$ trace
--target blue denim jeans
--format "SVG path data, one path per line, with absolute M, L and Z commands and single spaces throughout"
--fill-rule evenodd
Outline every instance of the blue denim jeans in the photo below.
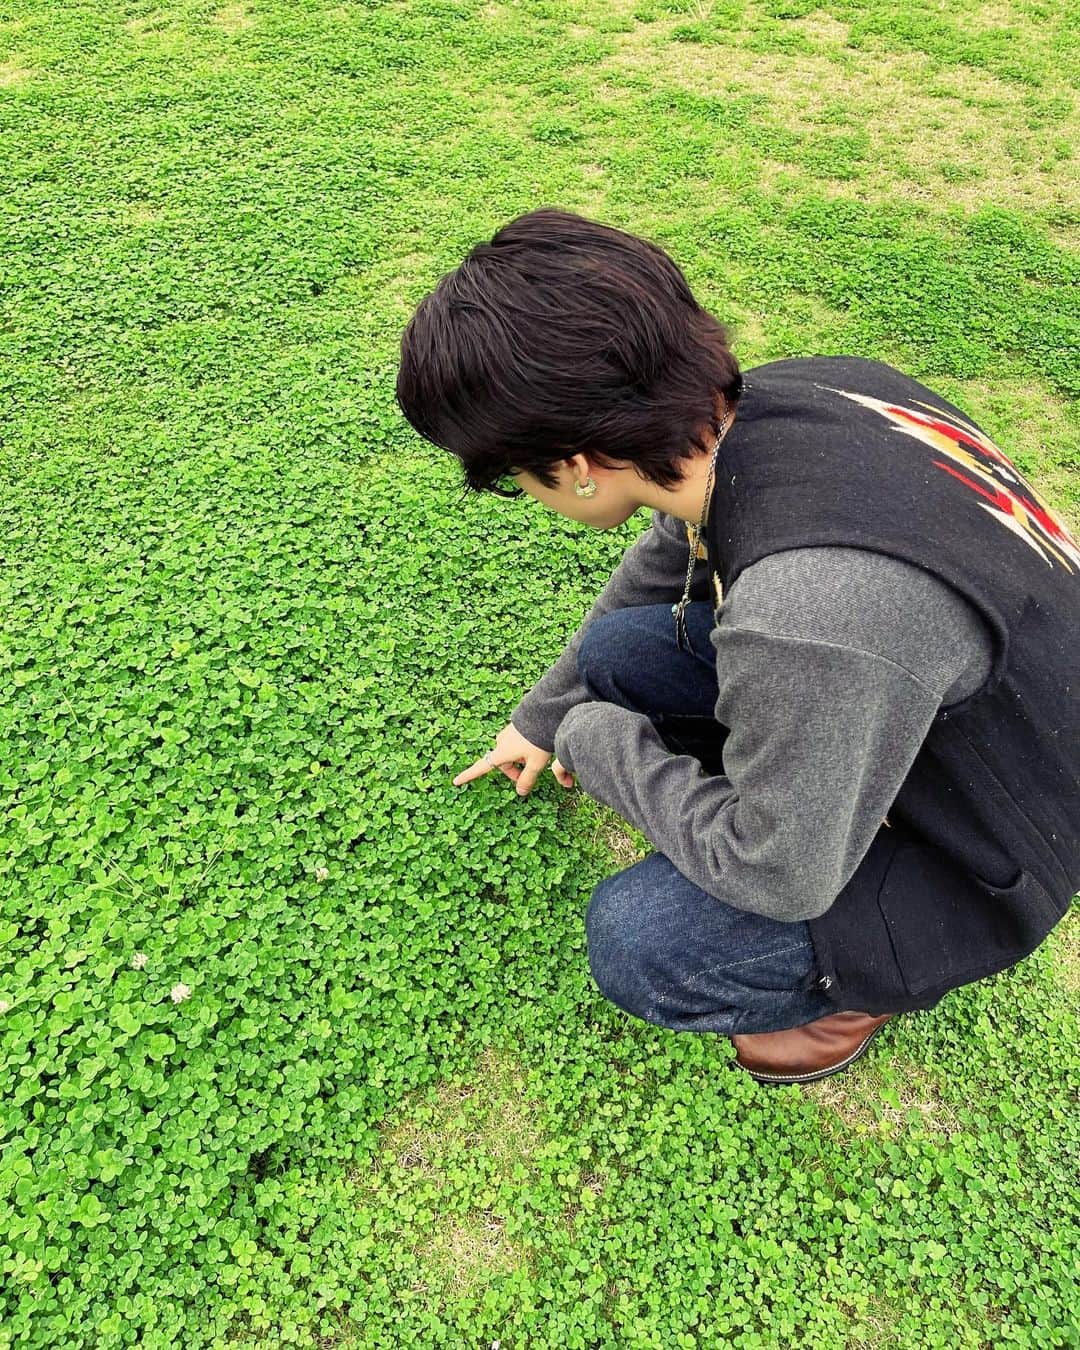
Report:
M 594 980 L 607 999 L 638 1018 L 670 1029 L 731 1034 L 784 1030 L 836 1012 L 838 1007 L 815 987 L 819 975 L 807 922 L 781 922 L 732 907 L 694 884 L 663 854 L 655 851 L 642 861 L 605 879 L 594 889 L 586 914 L 588 960 Z M 578 650 L 577 667 L 592 697 L 646 713 L 673 752 L 693 754 L 709 772 L 722 772 L 721 750 L 727 731 L 714 717 L 718 691 L 714 649 L 708 637 L 714 624 L 712 604 L 700 602 L 687 605 L 685 615 L 693 652 L 678 650 L 670 603 L 630 607 L 607 613 L 591 624 Z

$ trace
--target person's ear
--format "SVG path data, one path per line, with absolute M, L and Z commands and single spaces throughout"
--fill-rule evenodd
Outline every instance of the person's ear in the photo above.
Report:
M 583 483 L 588 481 L 591 474 L 592 468 L 588 459 L 584 454 L 579 452 L 571 457 L 565 462 L 570 466 L 571 472 L 577 480 Z

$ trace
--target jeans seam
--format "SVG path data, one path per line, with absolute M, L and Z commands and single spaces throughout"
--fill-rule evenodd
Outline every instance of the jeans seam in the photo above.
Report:
M 722 961 L 713 966 L 700 971 L 686 981 L 686 988 L 694 988 L 700 979 L 721 969 L 730 970 L 735 969 L 744 965 L 764 961 L 782 955 L 805 949 L 813 945 L 807 942 L 778 951 L 759 955 L 734 963 L 729 963 Z

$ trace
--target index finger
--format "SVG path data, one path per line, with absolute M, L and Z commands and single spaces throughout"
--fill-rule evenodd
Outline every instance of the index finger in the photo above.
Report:
M 451 783 L 455 786 L 461 785 L 487 773 L 494 767 L 488 760 L 481 758 L 453 778 Z

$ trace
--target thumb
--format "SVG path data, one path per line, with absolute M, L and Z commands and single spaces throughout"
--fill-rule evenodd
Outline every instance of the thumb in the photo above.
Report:
M 516 781 L 516 791 L 519 796 L 526 796 L 534 786 L 537 778 L 548 758 L 546 754 L 538 761 L 534 760 L 527 760 Z

